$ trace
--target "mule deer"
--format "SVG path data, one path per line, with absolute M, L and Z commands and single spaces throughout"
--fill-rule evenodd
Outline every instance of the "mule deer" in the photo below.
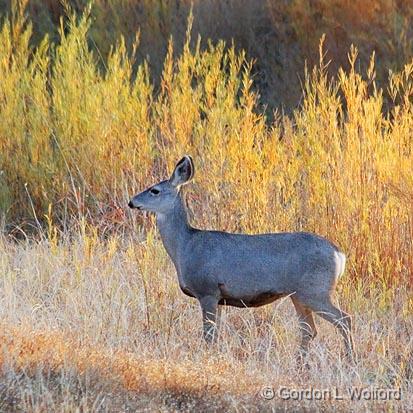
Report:
M 310 342 L 317 334 L 313 316 L 314 312 L 336 326 L 344 338 L 347 357 L 353 359 L 353 343 L 351 335 L 351 320 L 349 315 L 332 304 L 332 295 L 338 278 L 343 274 L 345 265 L 345 255 L 333 244 L 320 236 L 309 233 L 301 232 L 248 235 L 196 229 L 189 224 L 180 188 L 191 180 L 194 174 L 194 166 L 191 156 L 185 156 L 178 162 L 170 179 L 161 182 L 133 197 L 129 203 L 129 207 L 152 212 L 156 214 L 157 223 L 164 246 L 176 268 L 180 287 L 183 293 L 198 300 L 202 309 L 204 338 L 208 342 L 214 341 L 216 335 L 218 305 L 226 305 L 238 307 L 256 307 L 268 304 L 284 296 L 290 296 L 298 315 L 301 334 L 301 355 L 307 353 Z

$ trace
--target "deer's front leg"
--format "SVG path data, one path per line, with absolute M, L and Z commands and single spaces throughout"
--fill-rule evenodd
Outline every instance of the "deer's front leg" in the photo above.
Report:
M 203 323 L 203 335 L 206 342 L 209 343 L 215 342 L 217 338 L 217 318 L 218 298 L 214 296 L 205 296 L 199 299 L 202 311 Z

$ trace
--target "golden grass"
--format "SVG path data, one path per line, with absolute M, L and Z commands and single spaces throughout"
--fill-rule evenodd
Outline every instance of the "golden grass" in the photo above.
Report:
M 4 22 L 0 34 L 0 203 L 4 215 L 6 234 L 0 240 L 0 301 L 3 379 L 0 395 L 6 408 L 39 411 L 55 410 L 59 403 L 68 411 L 122 410 L 124 400 L 130 400 L 130 410 L 139 410 L 147 402 L 155 409 L 176 409 L 194 404 L 201 409 L 243 409 L 256 405 L 264 410 L 291 408 L 338 410 L 412 409 L 412 362 L 413 174 L 412 128 L 413 63 L 408 63 L 400 73 L 390 73 L 387 90 L 380 89 L 375 82 L 374 58 L 366 74 L 357 70 L 357 49 L 349 50 L 350 71 L 341 70 L 337 78 L 329 79 L 321 45 L 319 66 L 305 75 L 302 105 L 289 117 L 278 113 L 272 123 L 260 112 L 252 85 L 251 65 L 243 53 L 219 43 L 206 50 L 191 48 L 189 32 L 183 52 L 177 56 L 171 41 L 164 66 L 160 90 L 154 90 L 147 64 L 136 67 L 122 40 L 113 48 L 103 72 L 88 45 L 89 17 L 72 16 L 62 24 L 58 46 L 45 39 L 37 50 L 29 50 L 30 27 L 21 16 L 16 15 Z M 339 285 L 340 304 L 354 316 L 360 364 L 353 368 L 341 360 L 341 342 L 332 327 L 321 323 L 319 336 L 312 349 L 309 372 L 302 374 L 295 369 L 297 323 L 288 299 L 257 310 L 226 309 L 219 346 L 209 351 L 202 343 L 198 304 L 180 294 L 175 274 L 149 218 L 123 209 L 132 194 L 166 176 L 183 153 L 192 153 L 196 167 L 195 182 L 185 190 L 198 227 L 250 232 L 306 230 L 317 232 L 338 244 L 348 257 L 347 273 Z M 302 402 L 263 401 L 258 394 L 263 385 L 346 389 L 356 385 L 402 388 L 403 402 L 344 401 Z
M 169 38 L 173 35 L 175 48 L 180 53 L 185 42 L 186 18 L 192 9 L 194 15 L 193 34 L 194 40 L 200 33 L 202 47 L 206 47 L 210 38 L 214 42 L 223 39 L 229 44 L 234 40 L 236 48 L 247 50 L 249 58 L 256 59 L 254 83 L 260 88 L 261 102 L 270 108 L 283 107 L 290 113 L 301 97 L 301 85 L 297 78 L 301 76 L 305 60 L 312 66 L 317 63 L 317 46 L 320 38 L 325 32 L 328 58 L 332 60 L 329 73 L 335 73 L 340 66 L 348 68 L 346 52 L 352 43 L 357 44 L 360 50 L 360 67 L 364 67 L 368 62 L 371 53 L 374 49 L 379 57 L 377 61 L 377 77 L 381 86 L 385 85 L 389 67 L 398 71 L 413 54 L 412 30 L 413 12 L 413 0 L 373 0 L 310 0 L 273 1 L 263 0 L 246 1 L 232 0 L 221 2 L 209 0 L 94 0 L 91 9 L 93 23 L 89 36 L 91 48 L 105 59 L 112 45 L 123 35 L 128 46 L 134 42 L 136 32 L 140 31 L 140 45 L 136 53 L 140 62 L 148 58 L 153 81 L 157 86 L 163 68 L 163 64 Z M 27 0 L 27 12 L 33 22 L 33 44 L 38 44 L 46 33 L 56 42 L 59 38 L 57 27 L 60 16 L 65 14 L 65 2 L 58 0 Z M 0 13 L 5 13 L 10 3 L 16 5 L 18 1 L 0 0 Z M 68 2 L 78 11 L 85 7 L 87 0 Z
M 95 56 L 88 50 L 87 33 L 90 24 L 85 14 L 79 21 L 73 14 L 61 32 L 60 45 L 52 46 L 46 39 L 38 50 L 31 52 L 28 46 L 30 26 L 26 28 L 20 16 L 4 23 L 0 36 L 0 67 L 2 78 L 0 85 L 0 162 L 1 176 L 0 202 L 7 223 L 18 224 L 20 230 L 27 231 L 26 220 L 38 226 L 45 222 L 65 230 L 74 225 L 72 220 L 93 222 L 101 231 L 130 229 L 132 218 L 124 208 L 130 196 L 151 183 L 165 177 L 183 153 L 193 154 L 198 172 L 188 197 L 195 212 L 195 225 L 226 230 L 255 232 L 303 229 L 319 233 L 335 241 L 349 256 L 351 277 L 411 283 L 413 229 L 412 186 L 412 63 L 400 73 L 391 73 L 387 92 L 375 85 L 374 58 L 365 76 L 357 71 L 357 50 L 353 48 L 349 51 L 350 72 L 340 71 L 337 79 L 329 80 L 320 46 L 320 65 L 305 76 L 303 101 L 292 117 L 278 115 L 271 125 L 258 110 L 256 93 L 252 90 L 251 65 L 243 55 L 221 43 L 204 51 L 189 48 L 189 36 L 181 56 L 175 56 L 171 42 L 165 62 L 160 91 L 154 92 L 146 65 L 139 66 L 134 77 L 132 63 L 122 40 L 109 57 L 105 73 L 98 69 Z M 382 108 L 385 93 L 392 103 L 388 113 Z M 54 48 L 53 64 L 49 58 L 49 48 Z M 133 225 L 145 222 L 139 216 Z
M 63 369 L 74 368 L 80 376 L 92 370 L 99 375 L 100 379 L 118 380 L 120 384 L 125 390 L 142 393 L 179 393 L 201 397 L 207 391 L 211 397 L 218 392 L 235 391 L 235 395 L 241 395 L 248 392 L 245 382 L 234 385 L 233 374 L 224 360 L 210 360 L 206 357 L 197 364 L 187 361 L 143 357 L 136 354 L 123 351 L 106 351 L 98 346 L 85 343 L 79 343 L 79 338 L 66 336 L 59 332 L 45 330 L 37 331 L 28 325 L 18 327 L 3 325 L 1 329 L 1 336 L 3 352 L 1 363 L 17 370 L 22 369 L 29 375 L 34 373 L 38 368 L 55 372 Z
M 80 234 L 55 244 L 48 241 L 29 241 L 16 244 L 3 239 L 0 245 L 0 271 L 3 275 L 0 288 L 0 309 L 2 324 L 0 330 L 2 375 L 8 389 L 1 398 L 2 403 L 9 403 L 11 399 L 24 410 L 44 411 L 59 403 L 70 409 L 82 402 L 86 411 L 100 411 L 96 406 L 100 403 L 109 410 L 123 410 L 122 401 L 136 410 L 147 404 L 153 409 L 176 410 L 190 405 L 206 410 L 254 409 L 288 408 L 327 409 L 367 411 L 375 409 L 407 409 L 413 406 L 411 387 L 413 355 L 411 332 L 413 327 L 412 313 L 413 301 L 411 295 L 399 287 L 390 288 L 377 284 L 355 286 L 348 282 L 348 274 L 339 285 L 339 301 L 344 308 L 354 314 L 355 340 L 360 360 L 356 367 L 350 367 L 342 356 L 343 348 L 341 337 L 332 326 L 318 319 L 319 334 L 312 346 L 309 371 L 303 373 L 296 370 L 295 359 L 298 343 L 298 324 L 293 307 L 288 299 L 254 310 L 225 309 L 221 334 L 218 345 L 209 350 L 203 343 L 201 335 L 201 315 L 196 301 L 188 298 L 179 291 L 175 273 L 159 241 L 150 237 L 144 242 L 116 237 L 102 242 L 92 234 Z M 263 386 L 302 388 L 337 388 L 346 395 L 349 386 L 366 386 L 402 389 L 402 401 L 321 401 L 266 401 L 259 395 Z

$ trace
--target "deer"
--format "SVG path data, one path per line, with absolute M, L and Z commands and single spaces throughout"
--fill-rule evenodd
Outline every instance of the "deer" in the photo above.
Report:
M 194 228 L 189 222 L 188 215 L 181 188 L 192 180 L 195 170 L 192 157 L 186 154 L 176 165 L 171 177 L 152 186 L 135 196 L 129 201 L 128 206 L 133 209 L 154 213 L 162 242 L 175 267 L 180 288 L 183 293 L 198 300 L 201 309 L 203 322 L 203 336 L 207 344 L 216 342 L 220 311 L 220 306 L 231 306 L 240 308 L 257 307 L 269 304 L 283 297 L 290 297 L 297 313 L 301 335 L 299 354 L 300 360 L 307 355 L 310 343 L 317 335 L 314 314 L 320 316 L 335 326 L 344 339 L 345 353 L 349 360 L 355 361 L 351 316 L 333 304 L 333 297 L 338 279 L 344 272 L 347 257 L 334 244 L 325 238 L 309 232 L 283 232 L 252 235 Z

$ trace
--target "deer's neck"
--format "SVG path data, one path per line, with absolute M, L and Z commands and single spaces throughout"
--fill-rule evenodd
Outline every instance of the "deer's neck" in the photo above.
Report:
M 179 194 L 176 198 L 173 209 L 172 209 L 166 213 L 159 213 L 156 215 L 158 228 L 165 248 L 174 263 L 179 274 L 180 268 L 180 257 L 182 257 L 183 252 L 194 230 L 189 223 L 187 213 L 181 194 Z

